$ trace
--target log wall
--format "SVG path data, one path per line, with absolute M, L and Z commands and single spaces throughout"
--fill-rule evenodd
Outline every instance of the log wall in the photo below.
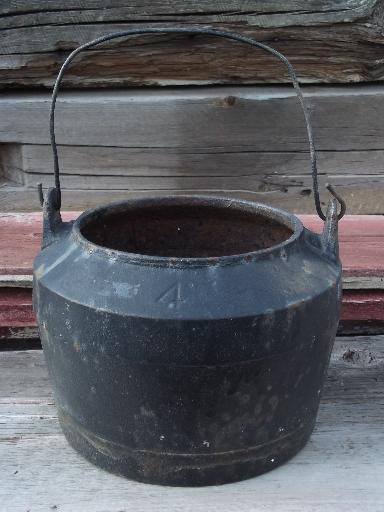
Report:
M 59 68 L 69 51 L 89 40 L 111 32 L 144 26 L 204 25 L 220 29 L 239 31 L 270 44 L 286 54 L 297 68 L 301 81 L 309 83 L 340 83 L 377 81 L 384 79 L 383 43 L 384 0 L 231 0 L 224 2 L 217 0 L 141 0 L 135 3 L 122 0 L 89 0 L 85 2 L 49 0 L 8 0 L 0 5 L 0 87 L 20 87 L 51 86 Z M 282 82 L 288 81 L 282 65 L 261 51 L 251 51 L 243 45 L 204 36 L 156 35 L 136 37 L 86 52 L 78 57 L 66 79 L 66 85 L 74 87 L 125 85 L 245 84 Z
M 65 92 L 59 96 L 57 115 L 57 137 L 63 177 L 64 208 L 79 210 L 104 202 L 139 195 L 174 193 L 224 194 L 263 201 L 301 213 L 313 213 L 313 198 L 303 117 L 281 64 L 268 55 L 236 43 L 205 37 L 150 35 L 88 51 L 74 63 L 64 81 Z M 384 213 L 383 185 L 384 53 L 384 0 L 296 0 L 287 2 L 264 0 L 218 2 L 202 0 L 188 2 L 184 0 L 131 2 L 91 0 L 86 2 L 47 0 L 9 0 L 0 4 L 0 210 L 35 210 L 39 208 L 35 186 L 40 182 L 47 188 L 52 182 L 52 159 L 48 143 L 49 91 L 60 65 L 72 49 L 88 40 L 112 31 L 143 26 L 200 25 L 239 31 L 268 43 L 285 53 L 295 65 L 304 88 L 312 113 L 318 155 L 323 204 L 328 200 L 324 187 L 327 180 L 335 185 L 348 202 L 348 213 Z
M 68 209 L 82 209 L 105 202 L 138 195 L 178 193 L 226 194 L 266 202 L 298 212 L 312 213 L 314 209 L 308 146 L 302 114 L 292 89 L 287 86 L 277 88 L 252 86 L 181 89 L 134 89 L 122 91 L 64 92 L 60 97 L 56 116 L 63 191 L 63 208 Z M 306 87 L 305 93 L 311 109 L 319 158 L 319 170 L 323 204 L 327 202 L 328 195 L 324 188 L 326 181 L 334 184 L 347 201 L 349 213 L 384 213 L 383 137 L 384 89 L 380 85 L 360 86 Z M 0 190 L 0 210 L 35 210 L 39 208 L 36 190 L 39 181 L 47 188 L 53 184 L 51 154 L 48 135 L 49 93 L 7 93 L 0 98 L 0 152 L 2 164 L 2 186 Z

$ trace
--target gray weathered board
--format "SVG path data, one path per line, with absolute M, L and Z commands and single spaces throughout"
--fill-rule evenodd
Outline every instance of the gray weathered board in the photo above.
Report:
M 0 3 L 0 87 L 46 86 L 52 84 L 55 75 L 70 50 L 87 41 L 107 33 L 145 25 L 158 26 L 197 24 L 222 29 L 239 31 L 271 44 L 291 58 L 298 70 L 301 80 L 308 82 L 352 82 L 384 80 L 383 52 L 384 40 L 383 26 L 384 0 L 297 0 L 286 2 L 279 0 L 232 0 L 224 2 L 217 0 L 143 0 L 137 2 L 94 0 L 85 2 L 50 0 L 7 0 Z M 96 85 L 154 85 L 281 82 L 288 80 L 283 66 L 268 55 L 240 44 L 206 37 L 170 36 L 151 36 L 134 38 L 99 49 L 94 49 L 78 56 L 66 79 L 66 83 L 73 87 Z
M 80 209 L 129 196 L 172 193 L 207 193 L 232 195 L 263 201 L 299 212 L 313 212 L 308 146 L 302 115 L 292 89 L 287 86 L 271 87 L 253 86 L 180 89 L 66 92 L 59 97 L 56 119 L 65 209 Z M 384 213 L 384 124 L 384 85 L 361 86 L 307 87 L 305 93 L 311 109 L 319 158 L 320 183 L 332 182 L 347 201 L 349 213 Z M 35 210 L 39 208 L 35 184 L 52 185 L 52 159 L 48 142 L 49 93 L 4 93 L 0 98 L 0 171 L 3 175 L 0 187 L 0 210 Z M 323 202 L 328 195 L 323 191 Z
M 332 356 L 330 368 L 315 430 L 307 446 L 287 464 L 261 477 L 230 485 L 201 488 L 168 488 L 135 483 L 107 473 L 86 462 L 69 447 L 59 429 L 51 389 L 41 351 L 0 352 L 0 511 L 5 512 L 48 512 L 54 510 L 61 512 L 219 512 L 362 512 L 383 512 L 384 505 L 384 336 L 337 338 Z

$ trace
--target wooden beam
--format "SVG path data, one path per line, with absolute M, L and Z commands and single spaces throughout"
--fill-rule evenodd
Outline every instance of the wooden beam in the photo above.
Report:
M 301 213 L 313 211 L 307 140 L 302 116 L 292 89 L 285 87 L 222 87 L 213 89 L 192 89 L 111 91 L 64 93 L 58 103 L 57 128 L 63 187 L 67 209 L 83 209 L 101 202 L 121 199 L 128 195 L 156 194 L 160 191 L 175 193 L 197 192 L 230 195 L 266 202 Z M 382 199 L 384 186 L 382 120 L 384 116 L 384 88 L 380 86 L 350 87 L 308 87 L 305 93 L 311 107 L 319 161 L 320 186 L 323 190 L 326 180 L 336 185 L 348 203 L 349 213 L 384 213 Z M 0 209 L 5 210 L 33 210 L 37 209 L 36 183 L 41 182 L 46 186 L 51 185 L 52 161 L 48 141 L 49 95 L 43 93 L 23 94 L 3 94 L 0 100 L 0 157 L 3 179 L 0 189 Z
M 35 339 L 39 337 L 35 316 L 32 309 L 32 297 L 30 289 L 14 288 L 0 288 L 0 340 L 8 340 Z
M 68 186 L 72 177 L 83 177 L 89 180 L 88 186 L 97 189 L 104 188 L 103 177 L 145 177 L 154 179 L 168 177 L 182 178 L 187 177 L 206 178 L 257 177 L 292 176 L 308 176 L 310 169 L 309 153 L 305 150 L 289 151 L 256 151 L 249 149 L 232 149 L 229 140 L 227 147 L 144 148 L 97 146 L 59 145 L 60 167 L 64 186 Z M 373 176 L 383 175 L 384 150 L 346 150 L 329 149 L 318 152 L 318 166 L 321 175 L 342 176 L 366 176 L 367 181 Z M 17 175 L 24 174 L 23 183 L 28 184 L 45 175 L 52 178 L 52 151 L 50 145 L 18 144 L 5 144 L 0 147 L 0 156 L 3 161 L 3 167 L 9 180 L 17 181 Z
M 382 80 L 384 76 L 382 57 L 384 38 L 382 31 L 383 13 L 383 0 L 327 0 L 322 2 L 299 0 L 291 2 L 256 0 L 251 2 L 208 0 L 189 2 L 185 0 L 155 1 L 146 0 L 132 4 L 119 0 L 106 3 L 100 0 L 88 2 L 80 9 L 75 1 L 62 3 L 50 0 L 11 0 L 1 8 L 4 15 L 0 20 L 0 87 L 51 86 L 60 66 L 70 50 L 89 40 L 111 32 L 146 26 L 202 25 L 220 29 L 238 31 L 270 44 L 287 55 L 297 67 L 301 80 L 310 83 L 360 82 Z M 283 82 L 288 80 L 283 66 L 269 55 L 242 45 L 207 37 L 171 36 L 155 36 L 151 35 L 114 43 L 80 55 L 68 73 L 65 83 L 72 87 L 139 85 L 173 85 Z
M 181 150 L 193 152 L 206 148 L 210 151 L 247 152 L 308 152 L 308 143 L 302 113 L 292 87 L 227 87 L 178 89 L 77 92 L 64 92 L 58 99 L 56 121 L 57 142 L 62 145 L 107 146 L 120 148 Z M 316 146 L 319 151 L 352 151 L 383 150 L 382 123 L 384 116 L 384 86 L 372 85 L 349 87 L 307 87 L 304 92 L 312 112 Z M 0 96 L 0 141 L 4 143 L 49 144 L 48 127 L 50 97 L 49 93 L 7 93 Z
M 297 214 L 314 212 L 313 198 L 310 191 L 306 185 L 301 185 L 269 191 L 235 190 L 219 188 L 208 189 L 202 188 L 197 189 L 181 188 L 166 189 L 158 190 L 155 181 L 149 188 L 132 190 L 127 189 L 107 190 L 63 189 L 63 205 L 67 211 L 91 208 L 107 203 L 140 197 L 167 195 L 194 194 L 216 195 L 251 200 L 268 204 L 275 207 L 282 208 Z M 345 186 L 338 186 L 338 190 L 348 204 L 348 212 L 355 214 L 383 214 L 384 210 L 382 200 L 383 196 L 382 181 L 376 180 L 374 186 L 364 187 L 364 183 L 355 184 L 351 181 Z M 36 188 L 30 188 L 8 183 L 0 183 L 0 207 L 2 211 L 15 212 L 22 211 L 29 212 L 36 211 L 40 206 Z M 325 196 L 322 200 L 323 208 L 327 207 L 324 199 L 328 198 L 326 192 L 322 192 Z

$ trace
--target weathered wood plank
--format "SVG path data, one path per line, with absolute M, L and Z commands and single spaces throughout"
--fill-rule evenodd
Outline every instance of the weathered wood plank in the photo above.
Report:
M 0 288 L 8 287 L 11 288 L 31 288 L 33 284 L 32 274 L 20 275 L 0 275 Z
M 199 24 L 230 30 L 237 30 L 266 42 L 270 42 L 295 62 L 302 82 L 351 82 L 381 80 L 384 75 L 382 56 L 384 37 L 381 29 L 383 21 L 383 0 L 329 0 L 322 2 L 299 0 L 291 2 L 256 0 L 249 2 L 234 0 L 227 2 L 201 0 L 192 3 L 182 0 L 127 3 L 122 1 L 104 2 L 88 2 L 79 8 L 78 3 L 66 2 L 61 4 L 51 0 L 8 3 L 0 8 L 5 15 L 0 20 L 0 86 L 50 86 L 68 51 L 89 40 L 109 32 L 143 26 Z M 253 51 L 241 45 L 205 37 L 159 36 L 134 37 L 130 41 L 81 55 L 68 74 L 66 81 L 69 86 L 153 84 L 251 83 L 285 81 L 287 78 L 280 64 L 260 51 Z
M 279 205 L 278 198 L 288 194 L 298 197 L 308 195 L 312 200 L 312 178 L 307 175 L 284 176 L 265 174 L 261 176 L 256 175 L 246 176 L 240 171 L 230 176 L 197 176 L 184 175 L 181 171 L 179 175 L 169 176 L 103 176 L 102 180 L 98 176 L 82 175 L 65 175 L 62 181 L 65 189 L 85 190 L 91 195 L 95 189 L 110 190 L 144 191 L 154 189 L 158 191 L 188 190 L 195 194 L 201 191 L 216 191 L 219 195 L 223 191 L 241 192 L 263 202 L 270 202 L 269 193 L 275 194 L 277 200 L 274 204 Z M 384 192 L 384 175 L 354 176 L 336 175 L 321 176 L 319 180 L 321 188 L 324 190 L 326 182 L 336 186 L 338 191 L 347 202 L 349 213 L 384 213 L 384 206 L 382 199 Z M 26 186 L 36 190 L 38 183 L 42 183 L 45 188 L 52 186 L 52 176 L 45 174 L 25 174 Z M 367 203 L 360 203 L 352 209 L 349 203 L 350 196 L 354 197 L 357 190 L 360 195 L 364 194 L 367 198 Z M 303 201 L 299 200 L 294 207 L 298 211 L 313 211 L 313 205 L 306 210 Z M 327 194 L 323 192 L 323 200 Z M 294 203 L 293 197 L 290 202 Z
M 127 194 L 155 193 L 160 190 L 188 192 L 226 193 L 267 202 L 299 212 L 313 212 L 306 138 L 302 116 L 292 90 L 288 88 L 240 87 L 230 88 L 149 91 L 145 90 L 78 93 L 65 93 L 59 101 L 57 120 L 57 136 L 63 172 L 63 187 L 73 190 L 67 196 L 66 209 L 83 209 L 101 202 L 123 198 Z M 319 152 L 319 170 L 322 185 L 328 180 L 339 186 L 348 203 L 349 213 L 383 213 L 382 190 L 383 184 L 382 163 L 383 155 L 382 120 L 384 116 L 384 88 L 376 86 L 308 88 L 306 94 L 312 109 L 316 141 Z M 39 180 L 50 185 L 51 158 L 48 146 L 48 122 L 49 94 L 5 94 L 0 99 L 0 141 L 4 143 L 0 149 L 3 178 L 11 181 L 0 186 L 0 209 L 32 210 L 38 207 L 35 191 L 30 191 Z M 88 197 L 83 188 L 109 189 Z
M 101 146 L 140 148 L 192 149 L 213 148 L 229 152 L 258 151 L 264 152 L 293 151 L 308 151 L 308 146 L 303 117 L 293 90 L 286 86 L 277 88 L 269 87 L 226 87 L 190 89 L 104 91 L 63 93 L 58 102 L 56 122 L 57 128 L 57 142 L 64 145 Z M 311 109 L 317 149 L 321 151 L 352 151 L 383 150 L 382 121 L 384 117 L 384 86 L 371 85 L 350 87 L 309 87 L 304 90 Z M 31 144 L 49 144 L 48 127 L 50 96 L 45 93 L 10 93 L 0 96 L 0 141 Z
M 67 210 L 82 210 L 111 202 L 132 198 L 165 195 L 192 194 L 219 195 L 257 201 L 288 210 L 297 214 L 314 212 L 313 196 L 306 180 L 303 185 L 297 184 L 288 188 L 284 185 L 280 188 L 275 186 L 272 190 L 243 190 L 238 188 L 232 189 L 214 187 L 209 189 L 202 188 L 194 189 L 183 188 L 182 183 L 178 183 L 177 188 L 159 190 L 156 186 L 156 181 L 145 189 L 94 190 L 63 189 L 63 207 Z M 364 186 L 364 182 L 352 180 L 345 186 L 338 181 L 338 191 L 346 201 L 349 213 L 358 214 L 383 214 L 384 210 L 383 203 L 383 181 L 376 177 L 373 183 L 369 186 Z M 36 189 L 21 186 L 17 186 L 13 183 L 6 182 L 0 183 L 0 211 L 16 212 L 21 211 L 36 211 L 40 206 Z M 325 208 L 328 196 L 327 192 L 322 189 L 322 203 Z M 326 179 L 321 179 L 322 185 Z
M 197 191 L 202 190 L 227 190 L 262 193 L 274 192 L 279 191 L 282 195 L 285 189 L 300 189 L 301 195 L 311 194 L 312 178 L 308 175 L 296 175 L 292 176 L 286 175 L 265 174 L 260 176 L 256 175 L 245 175 L 240 171 L 230 176 L 192 176 L 181 172 L 177 175 L 165 176 L 105 176 L 101 179 L 91 175 L 80 175 L 74 174 L 65 176 L 62 181 L 66 189 L 89 190 L 95 189 L 108 190 L 145 190 L 154 188 L 158 190 L 188 189 Z M 384 183 L 384 175 L 354 176 L 340 175 L 320 176 L 320 183 L 322 187 L 328 182 L 337 186 L 340 192 L 352 188 L 366 191 L 371 190 L 383 193 Z M 38 173 L 32 174 L 27 173 L 25 177 L 25 185 L 36 190 L 38 183 L 42 182 L 44 189 L 52 186 L 53 179 L 51 175 Z
M 362 323 L 369 321 L 384 322 L 384 293 L 379 290 L 360 291 L 356 290 L 349 290 L 348 293 L 345 293 L 343 299 L 343 307 L 342 320 L 348 321 L 349 320 L 358 320 Z
M 2 13 L 7 14 L 9 19 L 2 20 L 0 27 L 4 28 L 45 25 L 54 22 L 58 24 L 70 24 L 83 21 L 90 22 L 90 17 L 97 17 L 98 22 L 115 21 L 121 21 L 122 17 L 126 14 L 140 21 L 143 17 L 158 16 L 162 20 L 166 14 L 175 17 L 185 15 L 195 15 L 208 16 L 217 21 L 224 16 L 237 21 L 243 16 L 249 15 L 265 17 L 263 26 L 273 26 L 278 19 L 284 25 L 297 24 L 299 16 L 303 24 L 313 25 L 314 20 L 325 23 L 324 19 L 328 13 L 332 17 L 339 17 L 343 22 L 356 20 L 362 15 L 366 16 L 370 15 L 376 2 L 372 1 L 351 0 L 342 2 L 333 0 L 325 0 L 320 4 L 314 0 L 294 0 L 287 4 L 278 0 L 261 1 L 257 0 L 251 3 L 241 3 L 237 0 L 226 1 L 224 5 L 214 0 L 196 0 L 192 4 L 183 0 L 173 0 L 165 2 L 158 0 L 142 0 L 139 5 L 135 4 L 128 5 L 124 0 L 112 0 L 107 4 L 101 0 L 90 0 L 80 8 L 77 1 L 66 1 L 65 6 L 60 2 L 55 0 L 47 2 L 43 0 L 9 0 L 6 5 L 2 6 Z
M 66 443 L 58 427 L 52 394 L 41 351 L 0 352 L 0 455 L 3 463 L 0 467 L 0 502 L 4 510 L 41 512 L 52 509 L 68 512 L 112 512 L 128 510 L 170 512 L 182 510 L 186 512 L 213 512 L 223 508 L 226 512 L 248 511 L 315 512 L 380 512 L 384 505 L 382 489 L 384 484 L 384 435 L 382 427 L 384 420 L 384 382 L 382 378 L 384 369 L 383 336 L 340 338 L 336 340 L 315 431 L 305 449 L 286 465 L 260 477 L 239 483 L 224 486 L 194 489 L 161 487 L 135 483 L 109 474 L 91 465 L 80 457 Z
M 272 192 L 284 196 L 288 190 L 296 190 L 298 194 L 311 196 L 311 179 L 308 175 L 308 155 L 304 152 L 270 152 L 230 152 L 223 150 L 179 150 L 137 150 L 133 148 L 93 147 L 62 146 L 59 148 L 62 173 L 62 185 L 64 189 L 91 190 L 126 190 L 131 191 L 155 188 L 159 190 L 186 189 L 197 191 L 204 190 L 241 190 L 264 195 Z M 372 213 L 372 203 L 378 195 L 376 203 L 381 209 L 381 196 L 384 180 L 382 169 L 383 151 L 361 151 L 339 152 L 320 152 L 319 164 L 322 174 L 320 178 L 321 187 L 327 181 L 343 188 L 343 194 L 354 195 L 357 186 L 360 193 L 372 194 L 367 205 L 361 205 L 364 212 Z M 49 146 L 35 145 L 10 145 L 3 145 L 3 154 L 10 153 L 19 155 L 20 168 L 3 166 L 7 176 L 11 177 L 13 170 L 17 171 L 16 179 L 22 173 L 25 186 L 35 189 L 40 181 L 46 188 L 52 185 L 52 158 Z M 296 203 L 296 207 L 301 208 L 302 202 Z M 350 213 L 354 213 L 353 209 L 348 204 Z M 330 174 L 326 178 L 323 173 Z
M 173 148 L 140 148 L 97 146 L 61 146 L 59 148 L 61 174 L 66 175 L 92 175 L 101 182 L 103 176 L 148 176 L 153 178 L 171 176 L 177 177 L 206 176 L 217 177 L 234 176 L 259 176 L 280 174 L 290 176 L 309 174 L 309 157 L 307 151 L 272 151 L 232 150 L 231 147 Z M 383 173 L 384 150 L 363 150 L 351 151 L 326 150 L 318 152 L 318 163 L 321 173 L 335 175 L 379 175 Z M 14 172 L 24 174 L 52 174 L 52 153 L 50 145 L 18 144 L 5 144 L 0 147 L 0 156 L 3 160 L 3 168 L 7 172 L 6 177 L 13 181 Z
M 0 403 L 10 405 L 14 403 L 39 404 L 49 404 L 53 405 L 53 394 L 46 370 L 45 363 L 41 351 L 30 351 L 12 352 L 0 352 Z
M 22 276 L 31 275 L 33 259 L 39 250 L 41 242 L 42 224 L 42 212 L 36 212 L 27 214 L 0 212 L 0 275 L 4 276 L 17 275 Z M 62 216 L 64 221 L 76 218 L 80 212 L 63 212 Z M 11 267 L 14 270 L 10 271 Z
M 38 337 L 37 325 L 32 308 L 32 295 L 30 289 L 14 288 L 0 288 L 0 339 L 7 340 L 34 339 Z

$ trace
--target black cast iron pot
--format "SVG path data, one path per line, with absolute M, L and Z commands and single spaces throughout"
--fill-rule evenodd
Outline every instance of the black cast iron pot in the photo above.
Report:
M 62 68 L 54 90 L 51 118 L 51 134 L 55 160 L 56 187 L 45 195 L 43 245 L 34 263 L 34 303 L 46 359 L 54 389 L 61 426 L 70 444 L 88 459 L 109 470 L 140 481 L 171 485 L 198 485 L 219 484 L 258 475 L 283 463 L 304 446 L 313 428 L 339 316 L 341 291 L 341 267 L 338 255 L 337 232 L 337 199 L 331 199 L 326 216 L 321 211 L 317 188 L 315 154 L 308 115 L 293 69 L 288 67 L 304 110 L 310 142 L 316 204 L 319 215 L 326 220 L 322 236 L 306 230 L 296 216 L 274 208 L 243 200 L 203 196 L 179 196 L 131 200 L 86 211 L 75 222 L 63 223 L 60 216 L 60 182 L 54 131 L 54 110 L 58 88 L 64 70 L 79 50 L 116 37 L 145 32 L 202 32 L 233 39 L 269 50 L 286 63 L 284 57 L 268 47 L 239 35 L 205 29 L 137 29 L 95 40 L 72 53 Z

